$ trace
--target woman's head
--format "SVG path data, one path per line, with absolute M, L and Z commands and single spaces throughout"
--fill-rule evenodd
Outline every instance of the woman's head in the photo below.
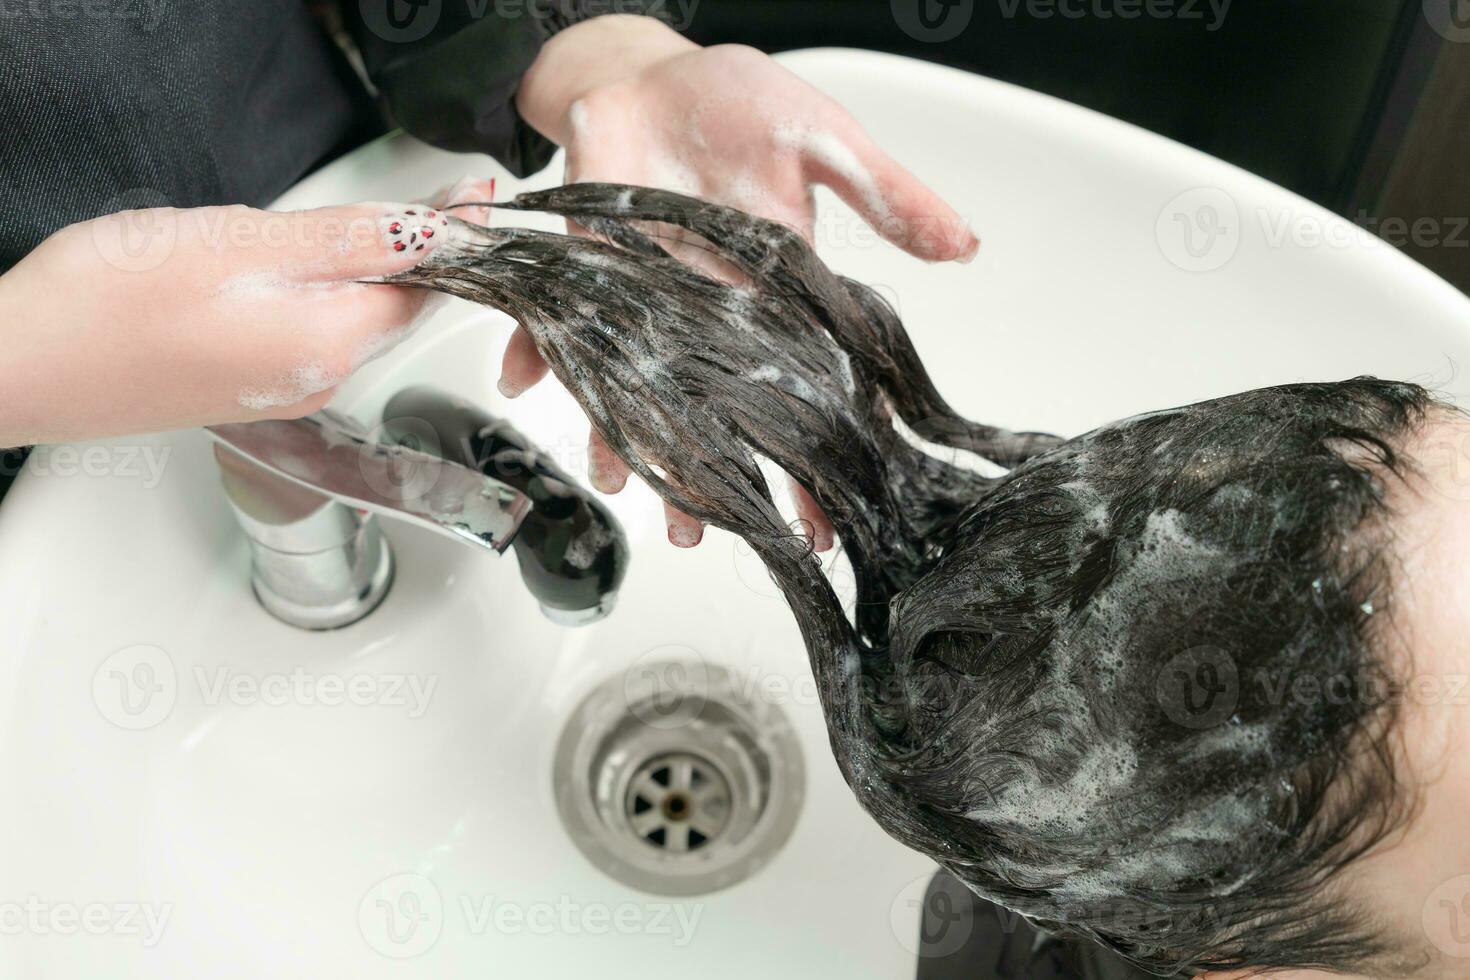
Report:
M 594 241 L 517 229 L 459 228 L 460 241 L 401 278 L 505 309 L 525 327 L 610 447 L 676 508 L 746 538 L 784 592 L 804 635 L 838 765 L 861 803 L 892 836 L 933 857 L 982 894 L 1053 927 L 1089 936 L 1156 968 L 1307 967 L 1403 969 L 1425 950 L 1360 881 L 1400 848 L 1418 798 L 1416 765 L 1400 751 L 1412 707 L 1398 704 L 1402 607 L 1416 600 L 1402 573 L 1410 515 L 1422 513 L 1424 435 L 1452 422 L 1420 387 L 1368 380 L 1269 389 L 1131 419 L 1069 441 L 975 424 L 953 412 L 935 390 L 896 316 L 870 289 L 832 274 L 790 229 L 665 191 L 586 184 L 520 197 L 508 207 L 565 214 L 600 237 Z M 806 488 L 836 525 L 857 582 L 857 609 L 848 620 L 803 538 L 785 525 L 760 472 L 759 458 L 773 460 Z M 738 287 L 716 282 L 668 257 L 651 222 L 676 224 L 747 278 Z M 1003 476 L 944 458 L 934 445 L 1012 468 Z
M 1018 467 L 964 516 L 929 573 L 894 599 L 890 653 L 916 688 L 945 692 L 922 700 L 945 709 L 915 717 L 914 752 L 896 759 L 892 776 L 956 849 L 947 866 L 987 897 L 1044 921 L 1083 931 L 1148 964 L 1360 967 L 1378 957 L 1380 974 L 1423 953 L 1343 871 L 1406 824 L 1417 797 L 1401 751 L 1403 657 L 1401 520 L 1419 509 L 1426 478 L 1417 458 L 1424 430 L 1457 424 L 1417 386 L 1363 380 L 1262 390 L 1131 419 L 1073 440 Z

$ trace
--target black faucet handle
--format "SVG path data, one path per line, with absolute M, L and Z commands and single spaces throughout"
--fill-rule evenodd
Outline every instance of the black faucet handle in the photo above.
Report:
M 522 492 L 531 502 L 531 509 L 512 541 L 523 579 L 549 618 L 573 626 L 597 620 L 609 612 L 626 571 L 629 555 L 625 532 L 606 506 L 508 422 L 463 399 L 429 386 L 414 386 L 397 393 L 384 407 L 383 438 L 473 468 Z

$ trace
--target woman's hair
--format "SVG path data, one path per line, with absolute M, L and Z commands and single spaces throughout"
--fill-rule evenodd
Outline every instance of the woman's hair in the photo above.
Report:
M 981 426 L 957 415 L 936 391 L 896 315 L 872 290 L 829 271 L 792 229 L 691 198 L 644 188 L 584 183 L 521 196 L 497 207 L 566 215 L 596 238 L 455 223 L 457 242 L 398 279 L 494 306 L 518 320 L 612 449 L 673 506 L 746 539 L 782 589 L 803 632 L 837 762 L 859 801 L 891 836 L 933 858 L 979 893 L 1053 930 L 1088 937 L 1159 973 L 1245 965 L 1352 969 L 1395 951 L 1396 941 L 1331 886 L 1338 871 L 1395 827 L 1403 817 L 1386 740 L 1392 715 L 1371 636 L 1390 599 L 1383 558 L 1386 483 L 1408 467 L 1399 450 L 1431 403 L 1423 388 L 1368 379 L 1273 388 L 1130 419 L 1071 440 Z M 758 463 L 771 459 L 808 490 L 835 524 L 858 585 L 855 612 L 849 620 L 806 542 L 780 515 Z M 675 225 L 746 277 L 741 285 L 721 284 L 669 256 L 655 238 L 659 225 Z M 1009 472 L 969 464 L 973 454 Z

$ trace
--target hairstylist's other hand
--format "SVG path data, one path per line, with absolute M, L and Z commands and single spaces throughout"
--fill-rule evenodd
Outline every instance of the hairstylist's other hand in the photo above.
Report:
M 50 237 L 0 279 L 0 309 L 5 317 L 0 356 L 0 445 L 8 446 L 170 429 L 222 422 L 302 416 L 323 407 L 336 386 L 364 362 L 402 339 L 430 296 L 423 290 L 357 281 L 400 272 L 425 258 L 443 238 L 444 214 L 432 205 L 371 203 L 287 213 L 228 207 L 134 210 L 68 226 Z
M 574 26 L 551 39 L 522 81 L 516 105 L 527 122 L 567 150 L 567 182 L 602 181 L 665 187 L 788 224 L 811 240 L 815 217 L 812 186 L 828 185 L 884 237 L 918 257 L 933 261 L 970 259 L 979 242 L 952 208 L 879 148 L 842 107 L 758 51 L 740 46 L 699 47 L 651 18 L 606 15 Z M 511 397 L 539 381 L 548 371 L 527 332 L 518 329 L 506 352 L 501 389 Z M 588 453 L 594 487 L 616 493 L 627 480 L 628 470 L 594 432 Z M 796 505 L 820 551 L 832 545 L 832 526 L 804 490 L 795 486 Z M 669 538 L 679 546 L 697 545 L 703 531 L 698 521 L 669 509 Z M 721 276 L 726 270 L 708 268 L 703 251 L 677 246 L 671 250 Z

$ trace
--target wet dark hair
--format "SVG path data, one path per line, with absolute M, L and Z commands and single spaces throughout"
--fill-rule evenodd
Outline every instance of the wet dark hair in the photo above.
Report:
M 1354 969 L 1397 952 L 1397 944 L 1349 899 L 1332 896 L 1336 874 L 1404 819 L 1388 744 L 1392 707 L 1372 692 L 1383 665 L 1371 637 L 1391 597 L 1385 564 L 1387 483 L 1409 467 L 1399 449 L 1432 403 L 1424 388 L 1369 379 L 1271 388 L 1127 420 L 1071 440 L 977 425 L 953 412 L 933 386 L 895 314 L 872 290 L 829 271 L 792 229 L 691 198 L 643 188 L 578 183 L 497 206 L 567 215 L 598 238 L 454 224 L 458 242 L 398 279 L 491 305 L 517 319 L 612 449 L 673 506 L 744 538 L 764 561 L 800 623 L 838 764 L 859 801 L 891 836 L 932 857 L 979 893 L 1053 930 L 1092 938 L 1156 973 L 1240 966 Z M 850 621 L 805 540 L 782 519 L 757 462 L 771 459 L 809 491 L 835 524 L 858 586 Z M 652 229 L 676 225 L 748 278 L 745 285 L 720 284 L 667 255 Z M 969 465 L 970 453 L 1010 472 Z

